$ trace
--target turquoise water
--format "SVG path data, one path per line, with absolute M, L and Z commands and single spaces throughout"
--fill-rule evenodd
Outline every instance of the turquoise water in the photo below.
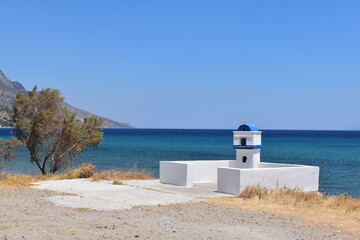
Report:
M 96 165 L 98 170 L 113 169 L 126 170 L 135 165 L 140 169 L 147 169 L 156 177 L 158 177 L 159 167 L 159 161 L 166 160 L 220 160 L 235 159 L 235 151 L 232 146 L 232 130 L 180 130 L 158 129 L 106 129 L 103 142 L 98 148 L 87 151 L 77 160 L 76 165 L 85 162 L 91 162 Z M 264 162 L 271 162 L 301 164 L 320 166 L 320 188 L 331 194 L 347 193 L 360 198 L 360 131 L 305 131 L 263 130 L 262 138 L 263 146 L 260 159 Z M 27 150 L 22 150 L 13 161 L 6 165 L 5 171 L 21 173 L 38 173 L 36 166 L 30 163 Z M 10 137 L 10 130 L 0 128 L 0 137 Z

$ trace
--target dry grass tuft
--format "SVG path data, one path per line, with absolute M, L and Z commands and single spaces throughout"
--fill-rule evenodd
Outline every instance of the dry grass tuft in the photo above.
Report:
M 245 199 L 251 199 L 257 197 L 259 199 L 263 198 L 262 197 L 267 195 L 269 191 L 265 188 L 263 188 L 258 185 L 259 186 L 253 187 L 249 187 L 244 190 L 239 197 Z
M 91 178 L 91 181 L 110 180 L 140 180 L 153 179 L 148 171 L 144 170 L 137 170 L 135 167 L 127 171 L 114 171 L 116 170 L 96 172 L 95 166 L 91 164 L 86 164 L 84 163 L 77 168 L 70 170 L 65 173 L 61 174 L 33 175 L 26 175 L 14 174 L 0 173 L 0 188 L 4 189 L 7 188 L 21 188 L 28 187 L 34 182 L 69 179 Z
M 140 180 L 153 179 L 148 171 L 144 170 L 137 170 L 133 168 L 127 171 L 117 171 L 113 170 L 107 171 L 103 171 L 95 173 L 92 177 L 93 179 L 106 180 Z
M 271 190 L 258 186 L 256 187 L 248 187 L 237 197 L 244 199 L 262 201 L 265 203 L 282 205 L 286 205 L 295 207 L 308 208 L 316 208 L 321 207 L 335 209 L 340 209 L 347 213 L 354 211 L 360 211 L 360 199 L 356 199 L 344 194 L 336 196 L 325 196 L 315 191 L 309 192 L 304 192 L 297 189 L 289 189 L 287 188 L 275 190 Z
M 292 216 L 299 216 L 318 224 L 324 224 L 341 230 L 349 233 L 360 234 L 360 199 L 353 198 L 347 195 L 329 196 L 325 196 L 316 192 L 303 192 L 296 189 L 285 189 L 271 190 L 259 186 L 255 187 L 249 187 L 244 190 L 241 195 L 234 197 L 229 197 L 209 199 L 209 201 L 218 204 L 225 205 L 231 207 L 240 208 L 248 210 L 253 210 L 276 214 Z
M 93 176 L 96 172 L 96 166 L 90 163 L 82 163 L 80 166 L 72 170 L 66 171 L 68 172 L 64 175 L 69 179 L 84 178 L 89 178 Z
M 332 209 L 341 208 L 346 212 L 344 213 L 358 212 L 360 216 L 360 201 L 359 199 L 355 199 L 345 194 L 344 194 L 333 197 L 329 198 L 328 197 L 328 202 L 327 207 Z
M 30 186 L 32 182 L 46 181 L 64 179 L 60 177 L 61 176 L 51 174 L 45 175 L 26 175 L 14 174 L 0 173 L 0 188 L 4 189 L 9 188 L 19 188 L 28 187 Z
M 271 191 L 271 190 L 264 188 L 260 186 L 254 187 L 247 187 L 239 196 L 240 198 L 245 199 L 255 199 L 259 201 L 262 200 L 268 203 L 275 204 L 286 205 L 290 205 L 295 207 L 302 206 L 310 207 L 321 205 L 324 203 L 324 199 L 322 195 L 315 191 L 311 192 L 303 192 L 297 189 L 291 189 L 285 188 Z

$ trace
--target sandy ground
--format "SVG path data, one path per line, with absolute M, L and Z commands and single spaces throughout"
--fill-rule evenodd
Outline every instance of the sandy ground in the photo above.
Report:
M 46 199 L 61 195 L 66 197 L 70 195 L 56 192 L 33 189 L 12 189 L 0 190 L 0 239 L 286 239 L 347 239 L 351 240 L 360 239 L 360 236 L 350 235 L 341 233 L 334 229 L 320 226 L 315 226 L 299 218 L 293 217 L 285 217 L 241 210 L 202 202 L 184 204 L 145 206 L 124 210 L 92 210 L 81 208 L 73 208 L 57 206 Z

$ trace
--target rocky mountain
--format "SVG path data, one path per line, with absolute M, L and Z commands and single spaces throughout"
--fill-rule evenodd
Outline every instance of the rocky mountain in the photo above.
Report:
M 4 74 L 4 73 L 0 71 L 0 126 L 7 127 L 11 126 L 11 120 L 8 114 L 9 109 L 11 109 L 13 101 L 17 93 L 22 92 L 26 92 L 26 91 L 22 84 L 18 82 L 13 82 L 8 79 Z M 76 114 L 77 118 L 81 120 L 87 117 L 95 116 L 98 117 L 97 115 L 75 107 L 63 101 L 62 106 L 66 108 L 70 111 Z M 120 122 L 112 120 L 107 118 L 102 117 L 105 121 L 105 128 L 133 128 L 133 126 L 127 123 Z

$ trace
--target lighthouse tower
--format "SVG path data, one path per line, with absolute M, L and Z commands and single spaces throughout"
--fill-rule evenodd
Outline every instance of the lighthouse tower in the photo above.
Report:
M 239 127 L 238 130 L 233 132 L 233 146 L 236 151 L 236 168 L 257 168 L 260 161 L 260 149 L 262 148 L 261 141 L 261 131 L 258 130 L 256 126 L 252 124 L 247 124 L 245 123 Z

